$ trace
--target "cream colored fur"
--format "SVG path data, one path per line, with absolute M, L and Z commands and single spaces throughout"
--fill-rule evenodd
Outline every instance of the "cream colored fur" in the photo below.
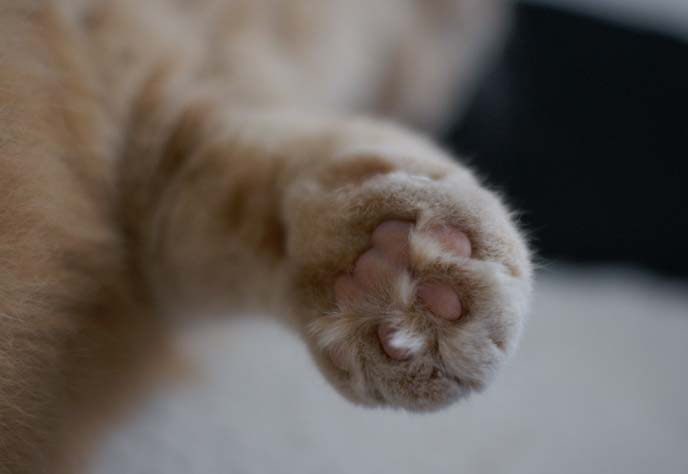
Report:
M 63 0 L 0 0 L 0 473 L 76 472 L 80 457 L 76 446 L 87 452 L 91 433 L 161 369 L 152 362 L 165 352 L 164 339 L 174 317 L 188 319 L 202 307 L 262 308 L 283 316 L 303 335 L 324 375 L 346 396 L 359 403 L 423 410 L 437 408 L 485 385 L 518 341 L 532 280 L 528 252 L 503 205 L 464 166 L 413 132 L 379 118 L 435 129 L 468 93 L 481 64 L 498 41 L 506 13 L 497 0 Z M 418 221 L 411 240 L 414 273 L 381 284 L 368 298 L 335 305 L 332 286 L 336 274 L 349 270 L 381 220 L 404 218 Z M 460 291 L 467 314 L 458 322 L 435 321 L 413 302 L 417 281 L 448 280 Z M 470 238 L 474 250 L 471 260 L 450 256 L 423 233 L 435 224 L 460 226 Z M 401 363 L 387 359 L 370 332 L 383 319 L 399 328 L 395 342 L 414 353 L 413 361 Z M 351 370 L 345 373 L 332 364 L 332 352 L 349 361 Z

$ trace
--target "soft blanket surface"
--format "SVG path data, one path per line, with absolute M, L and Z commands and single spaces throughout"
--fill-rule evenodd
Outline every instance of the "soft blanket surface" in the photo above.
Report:
M 487 473 L 491 474 L 670 473 L 688 472 L 688 285 L 623 271 L 558 269 L 540 273 L 532 316 L 516 357 L 486 392 L 447 410 L 427 415 L 357 408 L 340 398 L 319 375 L 299 341 L 276 324 L 258 319 L 203 328 L 182 340 L 202 368 L 201 379 L 161 390 L 144 405 L 137 408 L 107 439 L 95 457 L 92 472 L 99 474 L 196 474 L 252 473 L 349 474 Z

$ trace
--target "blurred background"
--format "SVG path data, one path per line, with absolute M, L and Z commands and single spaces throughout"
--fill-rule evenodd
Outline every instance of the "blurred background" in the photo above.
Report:
M 578 263 L 632 264 L 667 275 L 688 277 L 688 252 L 683 251 L 688 238 L 688 116 L 688 0 L 543 0 L 519 3 L 512 37 L 498 62 L 485 77 L 467 115 L 460 118 L 445 138 L 450 147 L 474 159 L 477 167 L 523 211 L 523 220 L 542 256 Z
M 335 474 L 477 474 L 688 473 L 688 234 L 686 182 L 688 173 L 688 0 L 540 0 L 516 3 L 514 30 L 500 57 L 484 77 L 466 115 L 457 118 L 443 138 L 446 145 L 471 158 L 480 172 L 515 203 L 541 257 L 533 311 L 518 354 L 487 391 L 440 413 L 421 415 L 353 407 L 334 392 L 317 372 L 297 337 L 259 318 L 199 328 L 178 341 L 200 369 L 194 381 L 165 386 L 121 423 L 94 455 L 92 472 L 100 474 L 330 473 Z

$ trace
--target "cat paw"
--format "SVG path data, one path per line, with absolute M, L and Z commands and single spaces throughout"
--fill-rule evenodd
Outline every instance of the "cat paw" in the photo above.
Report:
M 515 348 L 523 323 L 531 288 L 531 270 L 528 250 L 499 198 L 480 185 L 468 171 L 429 145 L 415 143 L 398 149 L 390 147 L 343 153 L 318 172 L 317 179 L 304 184 L 293 201 L 292 228 L 288 250 L 299 263 L 295 278 L 300 307 L 306 308 L 302 328 L 317 363 L 332 384 L 353 401 L 369 405 L 389 405 L 414 410 L 436 409 L 485 387 Z

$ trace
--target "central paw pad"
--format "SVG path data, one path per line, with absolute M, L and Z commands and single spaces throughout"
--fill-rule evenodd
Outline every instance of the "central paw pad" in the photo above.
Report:
M 365 298 L 367 293 L 375 292 L 385 283 L 410 277 L 413 280 L 413 268 L 411 264 L 409 237 L 415 226 L 413 222 L 399 221 L 386 221 L 378 226 L 373 233 L 371 240 L 372 247 L 363 253 L 356 261 L 352 273 L 339 276 L 335 282 L 335 294 L 337 303 L 342 306 L 354 300 Z M 415 293 L 417 303 L 424 306 L 433 316 L 451 321 L 460 319 L 462 312 L 461 298 L 456 288 L 449 282 L 434 281 L 417 286 Z M 377 328 L 377 334 L 381 347 L 390 358 L 397 360 L 407 360 L 413 356 L 418 344 L 414 346 L 412 338 L 404 337 L 403 331 L 398 331 L 391 322 L 382 321 Z M 471 254 L 471 245 L 467 235 L 460 230 L 452 227 L 436 227 L 427 231 L 427 236 L 439 244 L 443 249 L 460 258 L 469 258 Z M 342 368 L 341 360 L 335 362 Z

